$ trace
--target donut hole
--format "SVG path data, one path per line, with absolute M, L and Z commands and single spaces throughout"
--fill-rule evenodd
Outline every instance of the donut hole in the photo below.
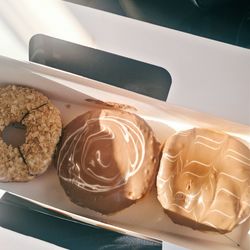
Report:
M 25 143 L 26 131 L 26 126 L 18 122 L 15 122 L 11 123 L 3 129 L 2 136 L 4 142 L 8 145 L 10 145 L 14 147 L 18 147 L 24 144 Z

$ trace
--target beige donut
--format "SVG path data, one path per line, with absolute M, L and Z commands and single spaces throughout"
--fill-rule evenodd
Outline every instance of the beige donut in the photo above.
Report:
M 46 96 L 33 89 L 29 88 L 11 85 L 0 88 L 0 181 L 4 182 L 17 181 L 27 181 L 32 179 L 36 176 L 42 174 L 48 167 L 50 163 L 61 134 L 62 124 L 59 111 L 49 100 Z M 11 145 L 7 145 L 3 139 L 3 131 L 8 125 L 16 122 L 20 123 L 26 127 L 26 135 L 24 144 L 15 148 Z
M 207 231 L 216 231 L 222 233 L 230 232 L 234 227 L 243 222 L 250 216 L 250 152 L 249 148 L 237 139 L 226 134 L 206 129 L 195 128 L 191 130 L 185 131 L 174 135 L 168 139 L 164 147 L 157 179 L 157 183 L 158 199 L 166 212 L 175 223 L 181 224 L 195 229 Z

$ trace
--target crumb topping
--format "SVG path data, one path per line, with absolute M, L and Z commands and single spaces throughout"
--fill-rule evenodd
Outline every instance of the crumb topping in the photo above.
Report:
M 0 88 L 0 181 L 27 181 L 42 173 L 46 170 L 50 163 L 61 133 L 62 125 L 59 111 L 49 100 L 48 98 L 34 89 L 12 85 Z M 14 122 L 19 122 L 26 126 L 26 135 L 25 142 L 22 146 L 15 148 L 11 145 L 7 145 L 3 140 L 1 135 L 5 127 Z

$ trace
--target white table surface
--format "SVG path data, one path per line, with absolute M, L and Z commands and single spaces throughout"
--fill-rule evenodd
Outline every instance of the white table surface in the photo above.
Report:
M 26 236 L 1 227 L 0 228 L 0 240 L 2 248 L 2 249 L 7 250 L 18 250 L 22 249 L 29 250 L 27 249 L 44 250 L 61 250 L 66 249 L 46 242 L 36 239 L 32 237 Z
M 30 38 L 35 34 L 41 33 L 73 42 L 97 48 L 124 56 L 161 66 L 167 69 L 172 77 L 172 85 L 168 98 L 169 102 L 212 114 L 234 121 L 250 125 L 250 50 L 245 49 L 176 31 L 109 13 L 57 0 L 0 0 L 0 54 L 9 57 L 21 60 L 28 60 L 28 46 Z M 0 228 L 0 242 L 12 242 L 9 249 L 13 249 L 19 245 L 19 249 L 29 249 L 27 243 L 32 238 L 23 237 L 8 230 Z M 37 240 L 36 249 L 58 249 L 53 245 L 47 244 Z M 19 240 L 13 242 L 12 237 Z

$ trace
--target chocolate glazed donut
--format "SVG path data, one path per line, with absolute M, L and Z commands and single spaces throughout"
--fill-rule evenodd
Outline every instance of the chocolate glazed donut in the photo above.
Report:
M 60 181 L 66 193 L 73 202 L 81 206 L 86 207 L 105 214 L 116 212 L 129 206 L 142 197 L 149 191 L 155 181 L 159 158 L 159 144 L 154 137 L 152 130 L 143 119 L 131 113 L 119 110 L 106 110 L 105 109 L 85 113 L 72 121 L 65 127 L 60 145 L 60 149 L 57 155 L 57 168 Z

